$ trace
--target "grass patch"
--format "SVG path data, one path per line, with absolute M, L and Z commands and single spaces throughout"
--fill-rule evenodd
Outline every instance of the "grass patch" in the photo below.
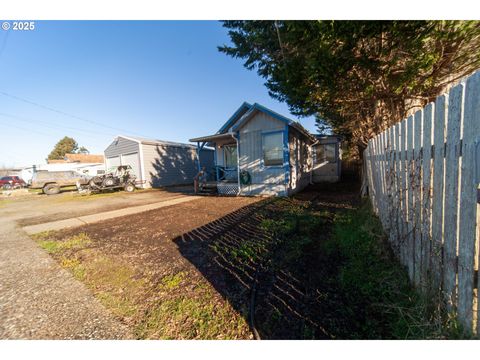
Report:
M 171 290 L 177 288 L 184 279 L 186 274 L 185 272 L 178 272 L 180 273 L 165 276 L 161 281 L 161 288 L 164 289 Z
M 459 338 L 460 330 L 456 322 L 435 310 L 429 298 L 419 294 L 410 283 L 405 269 L 391 254 L 379 219 L 374 215 L 369 202 L 364 202 L 359 209 L 337 213 L 334 220 L 334 237 L 324 246 L 329 256 L 339 258 L 338 280 L 340 287 L 349 304 L 348 308 L 339 309 L 352 318 L 352 328 L 349 337 L 363 339 L 387 338 L 400 339 L 418 339 Z
M 118 256 L 103 254 L 99 248 L 90 246 L 94 242 L 87 234 L 81 233 L 62 240 L 56 232 L 44 232 L 33 236 L 39 245 L 48 252 L 65 269 L 71 272 L 74 277 L 84 283 L 104 306 L 130 326 L 138 339 L 226 339 L 247 338 L 251 332 L 243 316 L 237 313 L 227 301 L 216 295 L 215 291 L 207 281 L 194 276 L 187 271 L 182 271 L 155 279 L 149 269 L 137 269 Z
M 67 250 L 77 250 L 82 249 L 90 245 L 92 241 L 86 233 L 80 233 L 67 239 L 62 241 L 54 240 L 49 240 L 53 232 L 42 232 L 44 233 L 35 234 L 34 238 L 43 249 L 52 254 L 58 253 Z
M 199 289 L 195 297 L 181 295 L 156 303 L 148 312 L 144 320 L 137 328 L 137 334 L 139 338 L 174 339 L 235 339 L 238 335 L 248 331 L 248 326 L 245 319 L 241 316 L 238 316 L 227 302 L 221 303 L 216 302 L 210 290 L 211 289 Z

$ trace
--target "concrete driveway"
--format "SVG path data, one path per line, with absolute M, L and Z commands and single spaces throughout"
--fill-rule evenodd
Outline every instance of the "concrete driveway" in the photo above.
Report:
M 127 327 L 112 315 L 98 302 L 84 285 L 76 280 L 28 237 L 21 227 L 67 219 L 151 204 L 187 201 L 189 195 L 178 192 L 151 190 L 131 194 L 119 193 L 86 197 L 81 197 L 73 193 L 65 193 L 53 196 L 35 195 L 6 199 L 0 198 L 0 339 L 127 339 L 132 337 Z

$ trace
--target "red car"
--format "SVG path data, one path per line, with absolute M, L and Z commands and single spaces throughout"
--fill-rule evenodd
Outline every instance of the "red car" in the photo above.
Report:
M 23 179 L 22 179 L 18 176 L 5 176 L 1 178 L 0 179 L 0 188 L 8 189 L 17 188 L 21 188 L 26 186 L 26 184 Z

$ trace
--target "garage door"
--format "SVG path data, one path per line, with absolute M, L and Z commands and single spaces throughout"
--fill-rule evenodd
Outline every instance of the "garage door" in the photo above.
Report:
M 111 172 L 112 170 L 120 165 L 120 157 L 118 156 L 114 156 L 116 157 L 107 157 L 106 160 L 106 168 L 107 172 Z
M 141 179 L 140 166 L 139 156 L 138 153 L 132 153 L 130 154 L 126 154 L 122 155 L 121 161 L 122 165 L 129 165 L 132 167 L 132 171 L 138 179 Z

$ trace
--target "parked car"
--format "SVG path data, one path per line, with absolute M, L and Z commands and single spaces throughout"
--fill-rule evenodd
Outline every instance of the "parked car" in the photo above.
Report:
M 1 178 L 0 179 L 0 187 L 4 189 L 13 189 L 25 187 L 27 185 L 23 179 L 18 176 L 5 176 Z
M 30 187 L 34 189 L 42 189 L 43 193 L 49 195 L 58 194 L 62 187 L 76 186 L 78 182 L 79 185 L 88 184 L 90 177 L 81 174 L 74 171 L 42 171 L 42 170 L 34 173 Z

